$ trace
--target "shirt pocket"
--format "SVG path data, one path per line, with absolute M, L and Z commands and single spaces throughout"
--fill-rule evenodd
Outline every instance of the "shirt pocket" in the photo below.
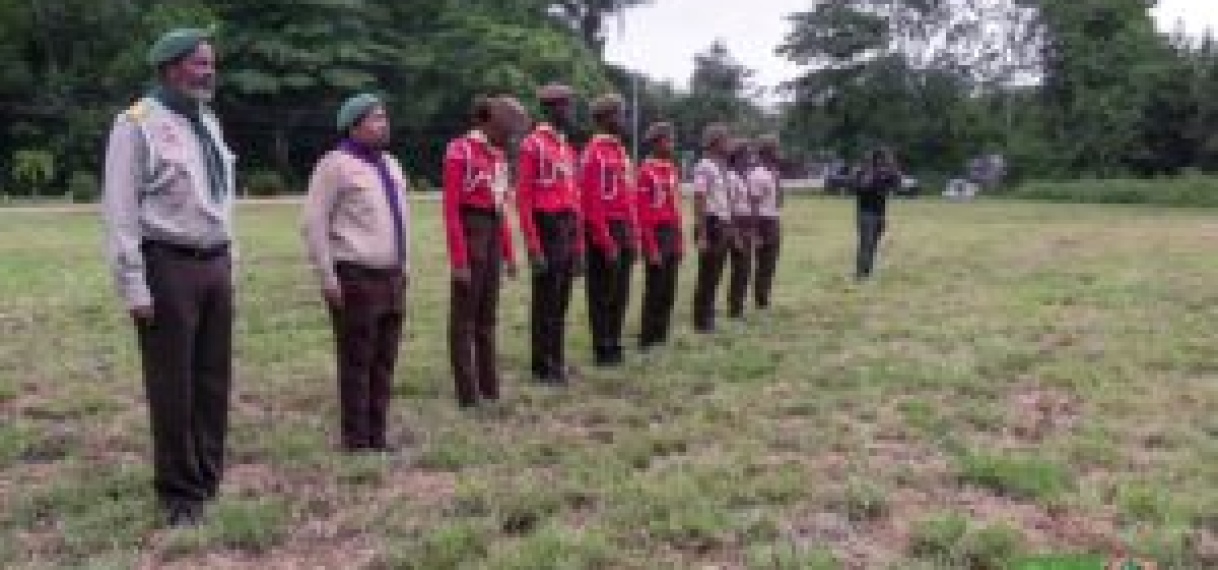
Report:
M 379 178 L 373 173 L 360 172 L 351 175 L 342 187 L 341 197 L 342 211 L 351 223 L 364 227 L 370 227 L 375 223 L 374 216 L 376 215 L 377 201 L 384 199 Z

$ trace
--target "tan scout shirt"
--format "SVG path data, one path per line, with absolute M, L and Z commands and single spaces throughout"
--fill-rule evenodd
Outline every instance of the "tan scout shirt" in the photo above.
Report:
M 722 220 L 729 220 L 732 216 L 731 190 L 726 167 L 708 158 L 704 158 L 696 164 L 693 173 L 693 193 L 705 195 L 706 214 Z
M 757 165 L 750 170 L 748 181 L 751 194 L 760 201 L 758 215 L 764 218 L 778 218 L 780 214 L 778 202 L 779 181 L 777 173 L 767 166 Z
M 304 207 L 302 230 L 309 258 L 324 288 L 339 288 L 335 267 L 336 262 L 346 262 L 372 268 L 392 268 L 398 264 L 393 214 L 375 166 L 343 150 L 332 150 L 322 157 L 312 174 Z M 407 198 L 408 182 L 400 164 L 393 157 L 385 155 L 389 170 L 396 183 L 402 214 L 403 258 L 401 262 L 404 273 L 409 273 L 409 210 Z
M 727 174 L 727 178 L 729 190 L 729 199 L 732 215 L 736 218 L 748 218 L 754 216 L 755 212 L 753 199 L 754 197 L 744 175 L 732 169 L 728 169 Z
M 198 248 L 214 247 L 232 242 L 232 209 L 235 184 L 234 169 L 235 157 L 224 142 L 221 129 L 214 115 L 205 110 L 203 120 L 220 150 L 227 174 L 225 197 L 218 202 L 212 199 L 203 147 L 187 119 L 171 111 L 154 99 L 144 98 L 116 118 L 110 134 L 105 158 L 102 208 L 107 234 L 108 258 L 119 293 L 130 307 L 149 306 L 153 302 L 147 283 L 141 242 L 158 241 Z

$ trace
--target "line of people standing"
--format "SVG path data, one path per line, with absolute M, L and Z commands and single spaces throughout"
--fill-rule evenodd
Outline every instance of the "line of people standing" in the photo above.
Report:
M 574 376 L 565 354 L 567 314 L 575 279 L 584 273 L 596 365 L 617 366 L 624 361 L 623 334 L 635 261 L 643 259 L 645 276 L 639 346 L 649 350 L 669 339 L 679 271 L 686 249 L 674 125 L 663 122 L 650 126 L 643 140 L 649 156 L 636 166 L 622 144 L 625 105 L 620 95 L 603 95 L 590 103 L 595 134 L 578 154 L 568 135 L 574 128 L 575 92 L 567 86 L 550 84 L 537 93 L 543 119 L 534 126 L 522 103 L 509 96 L 480 97 L 472 104 L 470 131 L 450 141 L 444 157 L 442 211 L 450 269 L 449 353 L 458 404 L 469 408 L 502 396 L 495 335 L 503 274 L 514 276 L 517 264 L 507 210 L 515 206 L 532 276 L 530 325 L 532 374 L 539 383 L 565 386 Z M 217 80 L 211 38 L 206 30 L 182 29 L 167 33 L 151 47 L 147 60 L 156 73 L 156 88 L 116 118 L 106 150 L 103 201 L 109 265 L 138 335 L 153 438 L 154 485 L 170 526 L 194 525 L 217 494 L 222 476 L 232 372 L 235 249 L 232 227 L 236 161 L 210 108 Z M 340 411 L 340 448 L 352 452 L 392 450 L 387 437 L 388 409 L 411 276 L 409 182 L 399 162 L 389 152 L 390 118 L 382 99 L 363 93 L 343 102 L 334 119 L 339 142 L 317 162 L 309 182 L 301 234 L 334 330 Z M 727 260 L 731 258 L 730 316 L 741 317 L 750 273 L 758 308 L 768 307 L 780 243 L 779 214 L 782 203 L 776 138 L 762 139 L 757 151 L 722 125 L 710 125 L 702 138 L 704 157 L 694 170 L 694 240 L 699 256 L 693 320 L 697 332 L 714 331 L 715 299 Z M 523 135 L 513 170 L 507 150 Z

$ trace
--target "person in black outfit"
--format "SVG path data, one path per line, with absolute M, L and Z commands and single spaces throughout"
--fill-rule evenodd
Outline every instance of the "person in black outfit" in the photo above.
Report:
M 857 221 L 859 244 L 856 261 L 856 280 L 863 281 L 870 279 L 873 272 L 875 259 L 879 244 L 886 228 L 886 205 L 888 194 L 900 187 L 902 176 L 899 167 L 891 151 L 887 149 L 879 149 L 872 152 L 858 174 L 856 191 L 857 209 Z

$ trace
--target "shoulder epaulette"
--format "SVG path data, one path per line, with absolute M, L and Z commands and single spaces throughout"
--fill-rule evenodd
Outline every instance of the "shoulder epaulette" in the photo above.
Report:
M 144 121 L 148 116 L 150 111 L 150 107 L 145 99 L 140 99 L 134 103 L 131 107 L 126 110 L 124 114 L 131 120 L 138 123 Z

